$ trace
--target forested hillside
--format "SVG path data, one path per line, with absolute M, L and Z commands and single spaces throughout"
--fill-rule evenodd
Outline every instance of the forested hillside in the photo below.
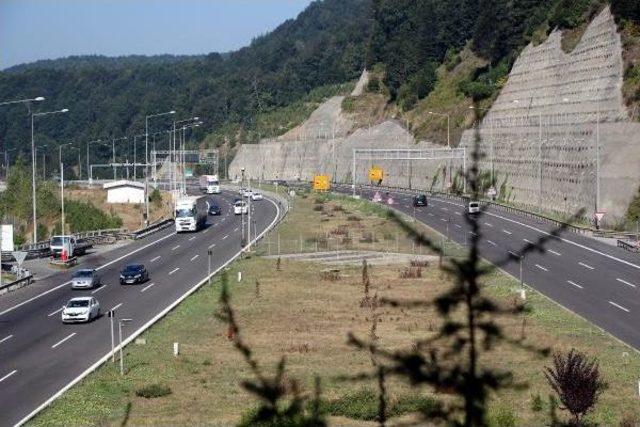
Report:
M 123 58 L 77 57 L 18 66 L 0 73 L 0 100 L 44 96 L 48 99 L 36 108 L 47 111 L 60 108 L 70 108 L 70 113 L 64 117 L 38 120 L 37 130 L 39 143 L 54 147 L 61 142 L 85 141 L 111 135 L 115 137 L 144 132 L 144 114 L 176 108 L 181 118 L 197 115 L 207 121 L 197 137 L 233 122 L 246 131 L 255 126 L 255 117 L 301 100 L 314 88 L 352 80 L 358 76 L 364 65 L 365 46 L 369 38 L 370 0 L 326 0 L 313 3 L 294 20 L 286 21 L 272 32 L 254 40 L 251 45 L 236 52 L 192 57 L 176 57 L 166 56 L 147 58 L 129 57 Z M 25 153 L 30 136 L 27 110 L 19 106 L 6 109 L 0 117 L 0 140 L 5 148 L 24 147 Z

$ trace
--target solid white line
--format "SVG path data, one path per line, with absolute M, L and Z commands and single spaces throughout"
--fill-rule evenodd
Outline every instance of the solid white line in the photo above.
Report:
M 179 270 L 180 270 L 179 266 L 178 268 L 176 268 L 170 272 L 169 271 L 168 275 L 172 275 L 173 274 Z
M 10 377 L 16 373 L 17 373 L 17 370 L 13 370 L 13 371 L 1 378 L 0 377 L 0 382 L 2 382 Z
M 179 248 L 180 246 L 181 245 L 177 245 L 171 249 L 173 251 Z
M 510 235 L 512 235 L 512 232 L 511 232 L 507 230 L 503 229 L 503 231 L 502 229 L 503 233 Z
M 449 209 L 444 207 L 440 209 L 444 210 L 442 211 L 448 211 Z
M 531 242 L 531 241 L 527 239 L 523 239 L 523 241 L 529 244 L 533 244 L 533 242 Z
M 150 260 L 151 264 L 152 263 L 156 261 L 162 257 L 160 256 L 158 256 Z
M 234 231 L 235 232 L 237 232 L 239 228 L 238 227 L 234 228 L 233 232 Z
M 12 338 L 14 336 L 12 335 L 8 335 L 8 336 L 0 340 L 0 344 Z
M 64 309 L 63 308 L 62 306 L 61 308 L 49 314 L 48 313 L 48 317 L 51 317 L 60 312 Z
M 92 291 L 91 294 L 94 294 L 104 289 L 105 287 L 106 289 L 106 285 L 103 285 L 98 288 Z
M 114 311 L 121 307 L 123 304 L 124 303 L 120 303 L 116 305 L 117 306 L 112 307 L 111 311 Z
M 440 219 L 444 222 L 447 222 L 447 219 L 443 218 Z
M 548 271 L 548 269 L 538 264 L 535 264 L 536 267 L 544 271 Z
M 151 283 L 151 284 L 147 286 L 141 290 L 141 293 L 146 291 L 148 289 L 155 285 L 155 283 Z
M 568 280 L 567 279 L 567 283 L 568 283 L 580 289 L 582 289 L 584 288 L 580 285 L 572 281 Z
M 434 215 L 434 214 L 429 212 L 428 215 L 429 216 L 433 217 Z
M 621 306 L 621 305 L 614 303 L 616 302 L 609 301 L 610 304 L 628 313 L 630 312 L 630 310 L 626 308 Z
M 229 237 L 227 236 L 229 235 L 226 235 L 221 239 L 223 240 Z
M 512 251 L 509 251 L 507 252 L 514 256 L 518 258 L 520 258 L 520 255 Z
M 196 255 L 192 257 L 190 261 L 193 261 L 199 257 L 199 254 L 196 254 Z
M 220 267 L 195 285 L 181 296 L 171 303 L 164 309 L 134 332 L 126 338 L 122 344 L 117 346 L 116 350 L 127 345 L 172 310 L 178 305 L 201 287 L 209 282 L 209 278 L 217 274 L 238 258 L 244 252 L 241 250 L 236 253 Z M 31 419 L 63 394 L 106 362 L 111 356 L 111 350 L 84 371 L 61 388 L 44 402 L 17 422 L 15 426 L 21 426 Z M 270 224 L 253 240 L 252 244 L 265 235 L 278 222 L 280 215 L 280 209 L 276 203 L 269 199 L 266 199 L 276 208 L 276 215 Z
M 469 231 L 469 235 L 470 234 L 473 236 L 477 236 L 477 234 L 475 232 L 471 231 Z
M 3 315 L 17 308 L 41 297 L 49 293 L 59 289 L 71 283 L 71 281 L 68 281 L 56 287 L 46 291 L 25 301 L 14 306 L 1 312 L 0 311 L 0 315 Z
M 582 262 L 579 262 L 578 264 L 588 269 L 592 270 L 596 269 L 595 268 L 589 265 Z
M 66 337 L 62 339 L 62 340 L 51 346 L 52 349 L 54 349 L 63 343 L 71 338 L 76 335 L 75 331 L 74 333 L 72 333 Z
M 638 287 L 636 285 L 622 279 L 618 278 L 617 277 L 617 281 L 634 288 Z
M 487 239 L 487 243 L 491 244 L 492 246 L 496 246 L 496 243 L 492 242 L 494 241 L 488 240 Z
M 553 250 L 549 249 L 546 250 L 546 251 L 558 256 L 561 256 L 561 254 Z
M 489 227 L 493 227 L 493 225 L 489 223 L 486 222 L 483 224 Z
M 202 233 L 206 233 L 210 230 L 208 228 L 204 230 L 203 229 Z M 215 223 L 214 226 L 216 225 Z
M 190 241 L 194 240 L 196 236 L 193 236 L 189 238 L 188 241 Z

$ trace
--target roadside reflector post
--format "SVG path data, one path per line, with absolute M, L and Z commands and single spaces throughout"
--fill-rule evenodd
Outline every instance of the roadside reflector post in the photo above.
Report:
M 178 342 L 174 342 L 173 345 L 173 353 L 174 357 L 178 357 L 179 353 L 179 344 Z
M 240 271 L 238 271 L 237 276 L 237 281 L 240 282 L 242 281 L 242 272 Z
M 114 320 L 115 314 L 114 310 L 108 310 L 108 315 L 110 322 L 111 342 L 111 346 L 112 362 L 115 363 L 115 346 L 114 325 Z

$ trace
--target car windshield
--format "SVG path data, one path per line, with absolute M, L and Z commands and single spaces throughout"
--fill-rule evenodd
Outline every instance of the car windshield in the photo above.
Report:
M 142 266 L 138 265 L 129 265 L 125 267 L 124 272 L 129 273 L 136 273 L 142 270 Z
M 477 208 L 479 206 L 478 203 L 473 203 L 473 202 L 468 205 L 472 208 Z
M 69 308 L 77 308 L 88 307 L 89 305 L 89 301 L 87 300 L 73 300 L 69 302 L 67 306 Z
M 424 201 L 426 200 L 426 196 L 424 195 L 420 195 L 415 198 L 419 201 Z
M 192 217 L 195 215 L 195 211 L 191 209 L 178 209 L 180 210 L 176 210 L 176 217 L 181 218 L 188 217 Z
M 243 207 L 245 206 L 245 202 L 236 202 L 235 205 L 237 207 Z
M 210 209 L 213 210 L 219 210 L 220 208 L 219 206 L 215 205 L 211 205 Z
M 93 273 L 91 270 L 78 270 L 74 275 L 74 277 L 83 278 L 91 277 Z
M 54 236 L 51 240 L 51 245 L 58 246 L 64 245 L 63 244 L 63 243 L 66 239 L 68 242 L 68 238 L 64 238 L 59 236 L 55 237 Z

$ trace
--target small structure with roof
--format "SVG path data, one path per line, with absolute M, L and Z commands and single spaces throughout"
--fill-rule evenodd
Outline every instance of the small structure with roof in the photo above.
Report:
M 138 182 L 126 180 L 121 180 L 103 184 L 103 188 L 107 191 L 107 203 L 144 203 L 145 199 L 144 194 L 144 184 Z

